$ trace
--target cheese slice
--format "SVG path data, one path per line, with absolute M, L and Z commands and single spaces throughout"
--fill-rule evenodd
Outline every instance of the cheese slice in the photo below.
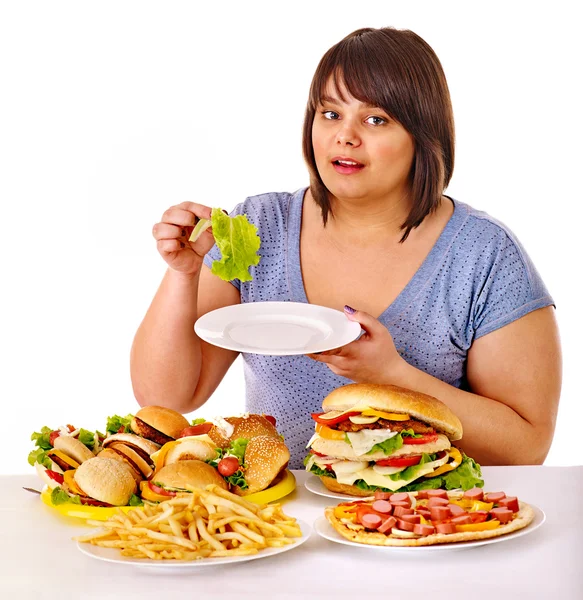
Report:
M 361 456 L 369 452 L 376 444 L 381 443 L 397 435 L 399 432 L 382 429 L 373 430 L 369 429 L 364 429 L 358 432 L 349 432 L 346 434 L 348 438 L 356 456 Z

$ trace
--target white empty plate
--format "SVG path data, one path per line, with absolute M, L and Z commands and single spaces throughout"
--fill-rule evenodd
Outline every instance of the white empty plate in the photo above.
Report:
M 360 324 L 349 320 L 343 312 L 325 307 L 305 303 L 285 302 L 254 302 L 228 306 L 209 312 L 195 322 L 195 332 L 203 340 L 216 346 L 236 351 L 268 355 L 293 355 L 306 354 L 331 350 L 347 344 L 358 338 L 361 332 Z

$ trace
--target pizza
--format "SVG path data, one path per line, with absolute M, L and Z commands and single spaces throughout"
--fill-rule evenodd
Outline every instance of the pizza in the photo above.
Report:
M 534 518 L 534 509 L 514 496 L 508 496 L 503 492 L 485 493 L 480 487 L 464 491 L 448 491 L 441 489 L 432 489 L 413 492 L 388 493 L 376 492 L 374 497 L 342 503 L 335 507 L 327 507 L 324 514 L 336 531 L 348 540 L 364 544 L 382 546 L 419 546 L 479 540 L 502 536 L 526 527 Z

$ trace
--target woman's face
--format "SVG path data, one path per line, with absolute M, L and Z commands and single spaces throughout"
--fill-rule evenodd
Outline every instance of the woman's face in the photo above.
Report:
M 333 81 L 329 80 L 321 104 L 317 106 L 312 129 L 312 141 L 317 169 L 324 184 L 337 199 L 367 199 L 372 200 L 392 197 L 399 200 L 405 196 L 408 190 L 408 177 L 414 156 L 414 138 L 397 122 L 392 119 L 381 109 L 361 102 L 350 95 L 342 82 L 338 85 L 346 101 L 342 101 Z

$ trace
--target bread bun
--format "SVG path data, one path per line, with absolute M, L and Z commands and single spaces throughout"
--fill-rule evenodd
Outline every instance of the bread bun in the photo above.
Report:
M 99 501 L 116 506 L 123 506 L 127 505 L 132 495 L 136 492 L 137 486 L 128 466 L 123 464 L 119 461 L 109 458 L 96 456 L 82 463 L 75 471 L 74 478 L 75 482 L 86 495 Z
M 375 493 L 374 492 L 363 490 L 354 485 L 340 484 L 335 478 L 324 476 L 319 476 L 323 484 L 332 492 L 346 494 L 352 496 L 366 497 L 371 496 Z
M 142 473 L 138 471 L 137 467 L 128 460 L 125 455 L 117 451 L 113 448 L 107 447 L 100 451 L 97 456 L 99 457 L 111 459 L 116 460 L 127 466 L 130 470 L 132 476 L 136 482 L 138 485 L 143 479 Z
M 180 413 L 169 408 L 158 406 L 146 406 L 139 410 L 135 415 L 130 424 L 131 429 L 136 433 L 161 445 L 172 439 L 178 438 L 181 431 L 190 425 L 186 418 Z M 163 436 L 156 436 L 156 432 L 160 432 Z
M 56 437 L 54 443 L 54 448 L 62 451 L 80 464 L 94 457 L 95 456 L 87 446 L 73 436 L 61 435 Z
M 231 435 L 227 437 L 222 429 L 214 425 L 208 433 L 209 437 L 216 443 L 218 447 L 227 448 L 230 444 L 230 442 L 240 438 L 249 439 L 259 436 L 267 436 L 280 439 L 280 436 L 273 424 L 263 416 L 258 414 L 249 414 L 248 416 L 240 417 L 228 417 L 224 420 L 233 426 L 233 431 Z
M 354 407 L 368 407 L 379 410 L 398 413 L 405 413 L 416 419 L 432 426 L 438 431 L 446 434 L 451 441 L 460 440 L 463 434 L 462 425 L 458 417 L 441 401 L 431 396 L 422 393 L 391 385 L 365 384 L 349 384 L 333 390 L 324 400 L 322 406 L 325 412 L 334 411 L 344 411 Z
M 290 454 L 288 449 L 280 437 L 264 436 L 251 437 L 246 447 L 244 459 L 245 463 L 245 479 L 248 485 L 246 489 L 235 488 L 235 493 L 242 496 L 250 494 L 266 489 L 274 481 L 281 471 L 285 469 L 289 461 Z
M 160 445 L 153 442 L 138 435 L 127 433 L 119 433 L 108 436 L 103 443 L 104 447 L 114 442 L 123 442 L 127 444 L 135 446 L 145 452 L 149 456 L 160 449 Z
M 167 453 L 165 459 L 165 464 L 168 465 L 183 460 L 197 460 L 206 461 L 211 460 L 217 457 L 217 451 L 215 446 L 207 441 L 203 440 L 188 438 L 184 438 L 176 441 Z
M 227 490 L 229 486 L 215 468 L 206 463 L 199 460 L 183 460 L 165 466 L 155 473 L 151 481 L 156 485 L 160 484 L 165 487 L 182 490 L 186 490 L 188 486 L 204 489 L 208 485 L 213 484 Z

